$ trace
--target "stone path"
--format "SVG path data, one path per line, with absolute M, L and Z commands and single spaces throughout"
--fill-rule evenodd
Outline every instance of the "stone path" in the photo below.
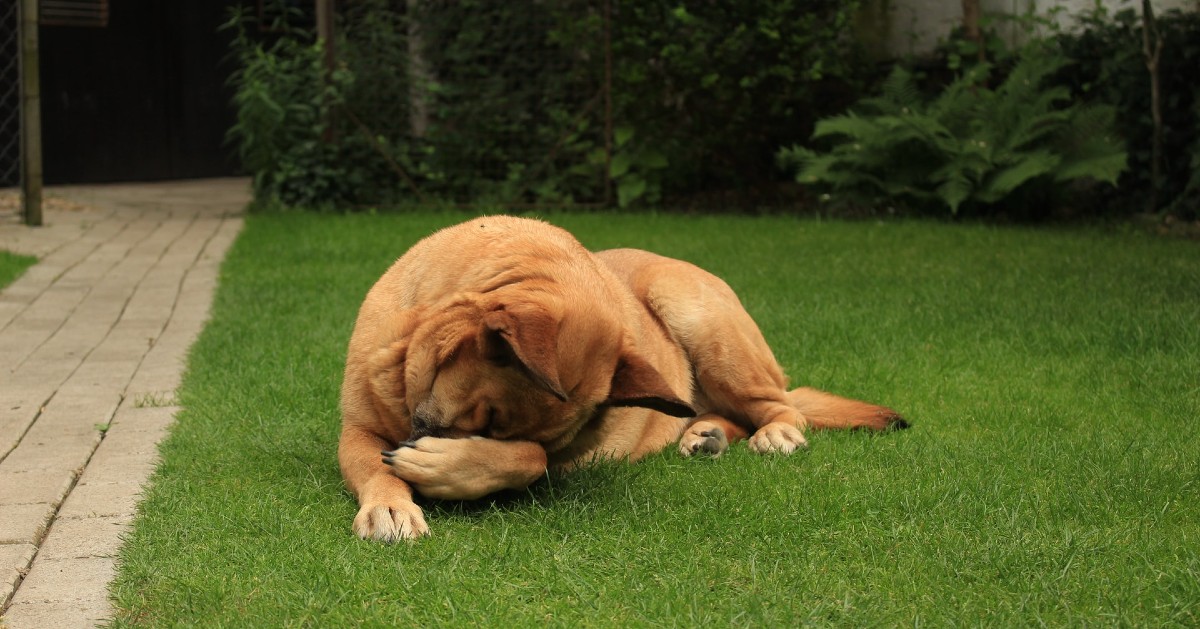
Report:
M 10 629 L 93 626 L 110 615 L 107 591 L 121 539 L 135 514 L 139 492 L 157 462 L 157 444 L 168 432 L 177 409 L 173 395 L 180 381 L 185 354 L 207 318 L 221 260 L 242 226 L 241 214 L 249 200 L 249 183 L 244 178 L 50 188 L 43 228 L 23 228 L 11 211 L 0 210 L 0 249 L 37 256 L 40 261 L 0 294 L 0 626 Z

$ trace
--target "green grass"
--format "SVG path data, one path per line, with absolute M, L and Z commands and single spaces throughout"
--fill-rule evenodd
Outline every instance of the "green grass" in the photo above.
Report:
M 10 253 L 9 251 L 0 250 L 0 289 L 2 289 L 10 284 L 22 274 L 26 268 L 34 264 L 37 260 L 33 257 Z
M 669 451 L 637 465 L 607 464 L 543 482 L 530 491 L 476 504 L 426 502 L 431 538 L 388 546 L 357 540 L 349 530 L 357 506 L 342 488 L 334 453 L 339 427 L 337 398 L 345 347 L 359 302 L 374 280 L 416 239 L 464 215 L 428 214 L 335 217 L 293 213 L 252 215 L 225 264 L 211 322 L 195 345 L 179 400 L 184 408 L 120 562 L 115 625 L 292 626 L 722 626 L 1071 625 L 1196 626 L 1200 619 L 1200 247 L 1193 243 L 1085 229 L 1039 230 L 915 222 L 854 223 L 768 218 L 585 214 L 551 216 L 590 247 L 637 246 L 694 261 L 726 278 L 755 316 L 794 382 L 889 404 L 913 420 L 912 430 L 884 435 L 815 433 L 808 452 L 791 457 L 755 456 L 739 443 L 723 458 L 686 460 Z

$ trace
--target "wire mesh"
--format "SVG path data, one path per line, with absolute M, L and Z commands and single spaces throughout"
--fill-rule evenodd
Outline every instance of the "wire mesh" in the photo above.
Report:
M 490 201 L 511 205 L 566 202 L 597 203 L 605 201 L 607 165 L 605 71 L 606 0 L 567 0 L 513 3 L 501 0 L 346 0 L 338 4 L 335 72 L 341 70 L 353 77 L 346 89 L 337 128 L 342 141 L 363 141 L 394 176 L 398 192 L 419 197 L 427 194 L 464 201 Z
M 21 152 L 20 147 L 20 18 L 18 8 L 19 2 L 0 2 L 0 187 L 9 187 L 19 184 L 21 168 L 20 159 Z

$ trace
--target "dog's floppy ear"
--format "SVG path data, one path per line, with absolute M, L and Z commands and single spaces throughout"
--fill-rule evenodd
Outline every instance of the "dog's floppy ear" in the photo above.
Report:
M 566 401 L 567 397 L 560 382 L 558 372 L 557 344 L 559 322 L 547 312 L 535 309 L 515 315 L 510 309 L 503 308 L 487 312 L 483 317 L 483 329 L 480 337 L 481 353 L 490 360 L 502 361 L 514 358 L 523 365 L 535 382 L 562 401 Z
M 691 417 L 695 415 L 694 409 L 686 402 L 678 398 L 655 368 L 639 356 L 625 351 L 619 360 L 612 382 L 609 398 L 606 403 L 611 406 L 631 406 L 648 408 L 659 412 L 677 417 Z

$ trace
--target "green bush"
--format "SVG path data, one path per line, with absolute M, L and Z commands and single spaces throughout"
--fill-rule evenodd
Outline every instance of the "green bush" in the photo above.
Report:
M 1055 42 L 1073 63 L 1055 77 L 1055 83 L 1069 87 L 1075 97 L 1108 103 L 1116 108 L 1116 131 L 1129 143 L 1129 169 L 1121 176 L 1116 194 L 1106 196 L 1108 203 L 1125 211 L 1143 211 L 1150 186 L 1153 125 L 1150 102 L 1150 81 L 1142 51 L 1141 15 L 1137 10 L 1127 9 L 1111 14 L 1098 4 L 1097 9 L 1083 15 L 1078 30 L 1057 35 Z M 1164 169 L 1159 195 L 1163 209 L 1179 214 L 1195 216 L 1200 213 L 1194 162 L 1200 151 L 1200 92 L 1196 87 L 1196 71 L 1200 66 L 1200 12 L 1171 10 L 1157 16 L 1158 30 L 1164 41 L 1160 66 L 1164 131 L 1163 143 Z
M 243 168 L 252 174 L 256 199 L 261 202 L 316 207 L 347 205 L 361 201 L 364 191 L 377 187 L 381 177 L 373 159 L 363 159 L 369 150 L 361 139 L 351 136 L 340 142 L 324 141 L 351 77 L 346 71 L 335 71 L 329 81 L 323 78 L 323 49 L 310 32 L 288 25 L 296 11 L 276 7 L 271 23 L 271 42 L 260 41 L 249 33 L 257 21 L 243 7 L 235 6 L 223 28 L 234 32 L 231 51 L 238 64 L 229 81 L 234 88 L 235 124 L 228 130 L 227 141 L 236 145 Z
M 778 146 L 804 140 L 818 117 L 838 112 L 851 102 L 870 67 L 850 36 L 853 18 L 862 3 L 858 0 L 747 0 L 740 2 L 621 2 L 613 18 L 613 105 L 617 129 L 623 130 L 614 153 L 614 164 L 629 167 L 617 177 L 618 190 L 631 200 L 679 199 L 699 192 L 774 187 L 779 176 L 772 159 Z
M 415 18 L 433 83 L 429 88 L 433 114 L 417 160 L 420 169 L 432 175 L 423 184 L 432 192 L 466 201 L 489 199 L 505 202 L 549 202 L 596 201 L 603 197 L 602 180 L 603 160 L 589 160 L 589 154 L 603 145 L 601 78 L 593 69 L 602 67 L 602 22 L 591 2 L 563 1 L 535 5 L 489 0 L 423 1 Z
M 910 72 L 898 64 L 883 85 L 882 96 L 862 100 L 850 112 L 819 121 L 812 138 L 833 143 L 827 152 L 796 146 L 780 151 L 779 158 L 786 167 L 796 169 L 799 183 L 826 188 L 850 201 L 872 204 L 901 202 L 918 209 L 942 208 L 955 215 L 966 209 L 978 214 L 1004 212 L 1030 218 L 1052 209 L 1042 200 L 1064 182 L 1088 177 L 1113 184 L 1127 162 L 1124 148 L 1112 131 L 1114 110 L 1108 106 L 1072 104 L 1067 88 L 1047 85 L 1046 78 L 1063 68 L 1067 61 L 1043 47 L 1029 46 L 1001 85 L 991 89 L 992 65 L 978 63 L 931 100 L 922 96 Z
M 320 51 L 310 33 L 284 27 L 267 45 L 247 35 L 245 14 L 236 14 L 228 27 L 238 29 L 233 51 L 241 66 L 232 80 L 237 92 L 238 123 L 230 133 L 261 195 L 294 204 L 380 202 L 414 194 L 465 201 L 566 203 L 600 201 L 611 184 L 615 203 L 627 206 L 682 200 L 698 192 L 775 186 L 781 177 L 771 162 L 777 146 L 807 137 L 816 118 L 848 105 L 866 68 L 849 37 L 852 16 L 862 0 L 751 0 L 733 3 L 654 1 L 611 4 L 607 31 L 603 1 L 569 0 L 537 6 L 481 0 L 423 0 L 415 13 L 387 0 L 362 0 L 339 7 L 336 71 L 330 85 L 321 86 Z M 425 133 L 413 133 L 413 94 L 425 94 L 429 115 Z M 428 81 L 411 71 L 410 33 L 419 32 Z M 605 99 L 606 39 L 611 35 L 611 96 Z M 319 141 L 332 130 L 334 149 Z

